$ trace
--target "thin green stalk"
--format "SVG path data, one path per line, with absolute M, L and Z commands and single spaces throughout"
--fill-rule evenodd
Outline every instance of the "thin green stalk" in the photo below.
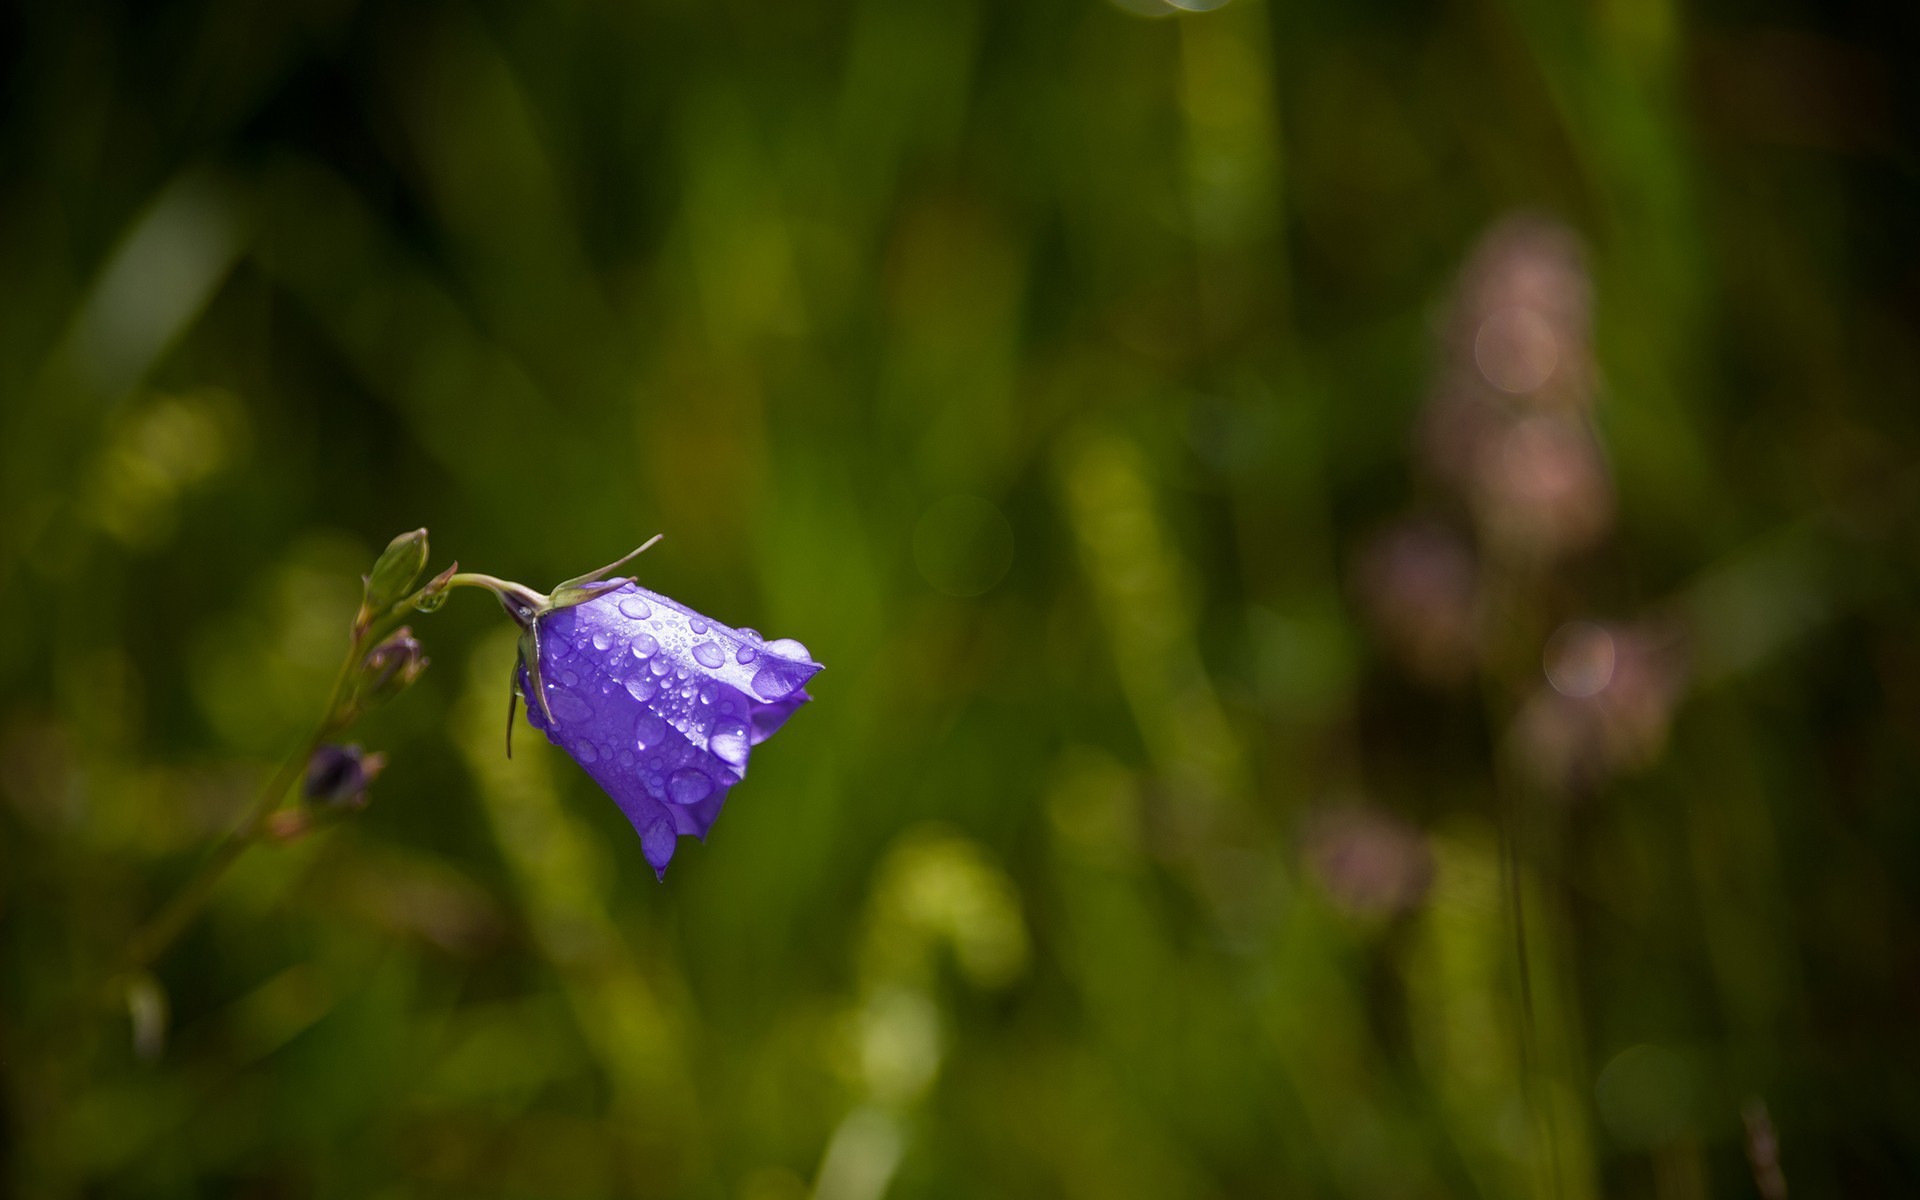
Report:
M 335 678 L 320 723 L 283 762 L 260 792 L 244 820 L 217 845 L 194 875 L 130 940 L 117 979 L 147 969 L 186 930 L 210 898 L 216 885 L 251 847 L 258 844 L 272 816 L 322 743 L 350 727 L 359 714 L 343 704 L 354 669 L 368 649 L 391 631 L 397 618 L 411 607 L 415 596 L 408 596 L 354 635 Z

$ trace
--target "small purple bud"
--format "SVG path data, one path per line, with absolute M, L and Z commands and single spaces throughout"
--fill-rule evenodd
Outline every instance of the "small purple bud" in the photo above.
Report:
M 371 708 L 399 694 L 416 681 L 429 664 L 420 644 L 413 636 L 410 627 L 403 626 L 368 652 L 363 661 L 357 694 L 364 708 Z
M 778 729 L 809 697 L 804 685 L 821 669 L 801 643 L 787 639 L 765 641 L 752 632 L 720 626 L 666 597 L 625 581 L 580 603 L 540 613 L 535 626 L 539 676 L 546 696 L 535 697 L 524 663 L 517 676 L 531 722 L 579 763 L 622 809 L 641 838 L 643 854 L 663 876 L 680 834 L 704 837 L 718 815 L 729 789 L 744 778 L 751 749 Z
M 343 746 L 329 743 L 319 746 L 310 758 L 303 786 L 303 797 L 314 805 L 359 809 L 368 803 L 368 786 L 386 765 L 385 755 L 378 753 L 366 754 L 356 743 Z

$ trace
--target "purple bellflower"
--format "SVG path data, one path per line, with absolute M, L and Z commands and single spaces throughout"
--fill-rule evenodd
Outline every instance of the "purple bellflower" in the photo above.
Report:
M 662 878 L 682 833 L 704 838 L 733 786 L 743 780 L 752 748 L 777 730 L 809 697 L 804 685 L 821 669 L 801 643 L 788 639 L 766 640 L 753 630 L 724 627 L 625 578 L 604 579 L 627 559 L 562 585 L 547 598 L 515 584 L 493 589 L 523 630 L 509 709 L 509 739 L 514 699 L 525 698 L 530 723 L 573 758 L 620 807 L 640 837 L 643 854 Z

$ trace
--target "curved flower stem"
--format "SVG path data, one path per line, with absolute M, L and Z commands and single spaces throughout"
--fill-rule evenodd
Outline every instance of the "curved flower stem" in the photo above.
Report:
M 495 594 L 516 620 L 524 624 L 523 617 L 548 606 L 550 597 L 524 585 L 485 574 L 465 572 L 448 577 L 446 587 L 481 587 Z

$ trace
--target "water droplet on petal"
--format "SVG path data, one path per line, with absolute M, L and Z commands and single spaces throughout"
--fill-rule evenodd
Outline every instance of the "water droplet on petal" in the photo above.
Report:
M 762 635 L 757 631 L 751 628 L 742 628 L 736 631 L 756 641 L 763 641 Z
M 548 690 L 548 699 L 547 706 L 557 720 L 573 723 L 583 722 L 592 718 L 592 709 L 585 701 L 573 693 L 550 686 Z
M 659 645 L 656 639 L 651 635 L 643 631 L 635 636 L 631 646 L 631 652 L 638 659 L 646 660 L 653 657 L 659 649 Z
M 692 767 L 675 772 L 670 778 L 668 784 L 669 797 L 677 804 L 690 805 L 705 799 L 713 790 L 712 780 L 704 773 Z
M 656 746 L 665 738 L 667 731 L 665 722 L 658 716 L 652 713 L 644 713 L 635 722 L 635 738 L 638 750 L 644 750 Z
M 664 657 L 655 657 L 649 664 L 650 671 L 656 676 L 665 676 L 672 668 Z
M 641 837 L 643 853 L 649 863 L 658 871 L 662 871 L 671 859 L 677 839 L 672 823 L 662 816 L 649 824 Z
M 741 767 L 747 763 L 750 745 L 748 731 L 743 723 L 729 720 L 716 723 L 708 739 L 708 749 L 717 757 L 732 766 Z
M 581 764 L 591 764 L 598 760 L 599 754 L 595 746 L 589 742 L 581 742 L 575 750 L 575 757 Z
M 771 702 L 783 699 L 795 690 L 796 684 L 788 672 L 772 661 L 767 661 L 755 674 L 750 686 L 761 699 Z
M 709 627 L 707 622 L 702 618 L 698 616 L 691 616 L 689 620 L 689 628 L 695 635 L 705 634 Z
M 568 687 L 574 687 L 578 685 L 579 681 L 579 677 L 577 673 L 570 669 L 561 672 L 561 682 Z
M 592 643 L 596 650 L 603 652 L 609 649 L 611 645 L 611 639 L 605 631 L 596 631 L 592 637 Z
M 710 641 L 700 643 L 693 648 L 692 655 L 701 666 L 711 669 L 716 669 L 722 666 L 725 660 L 723 651 L 718 645 Z
M 805 645 L 793 639 L 782 638 L 766 643 L 766 650 L 770 653 L 793 659 L 810 660 L 810 655 Z
M 658 681 L 650 675 L 643 673 L 638 673 L 626 680 L 625 685 L 627 690 L 635 699 L 643 702 L 651 699 L 658 691 Z
M 757 652 L 753 647 L 743 644 L 737 648 L 735 655 L 736 664 L 744 665 L 751 663 L 757 656 Z
M 647 620 L 652 614 L 651 608 L 645 600 L 637 596 L 629 596 L 622 599 L 618 605 L 619 610 L 626 616 L 634 620 Z

